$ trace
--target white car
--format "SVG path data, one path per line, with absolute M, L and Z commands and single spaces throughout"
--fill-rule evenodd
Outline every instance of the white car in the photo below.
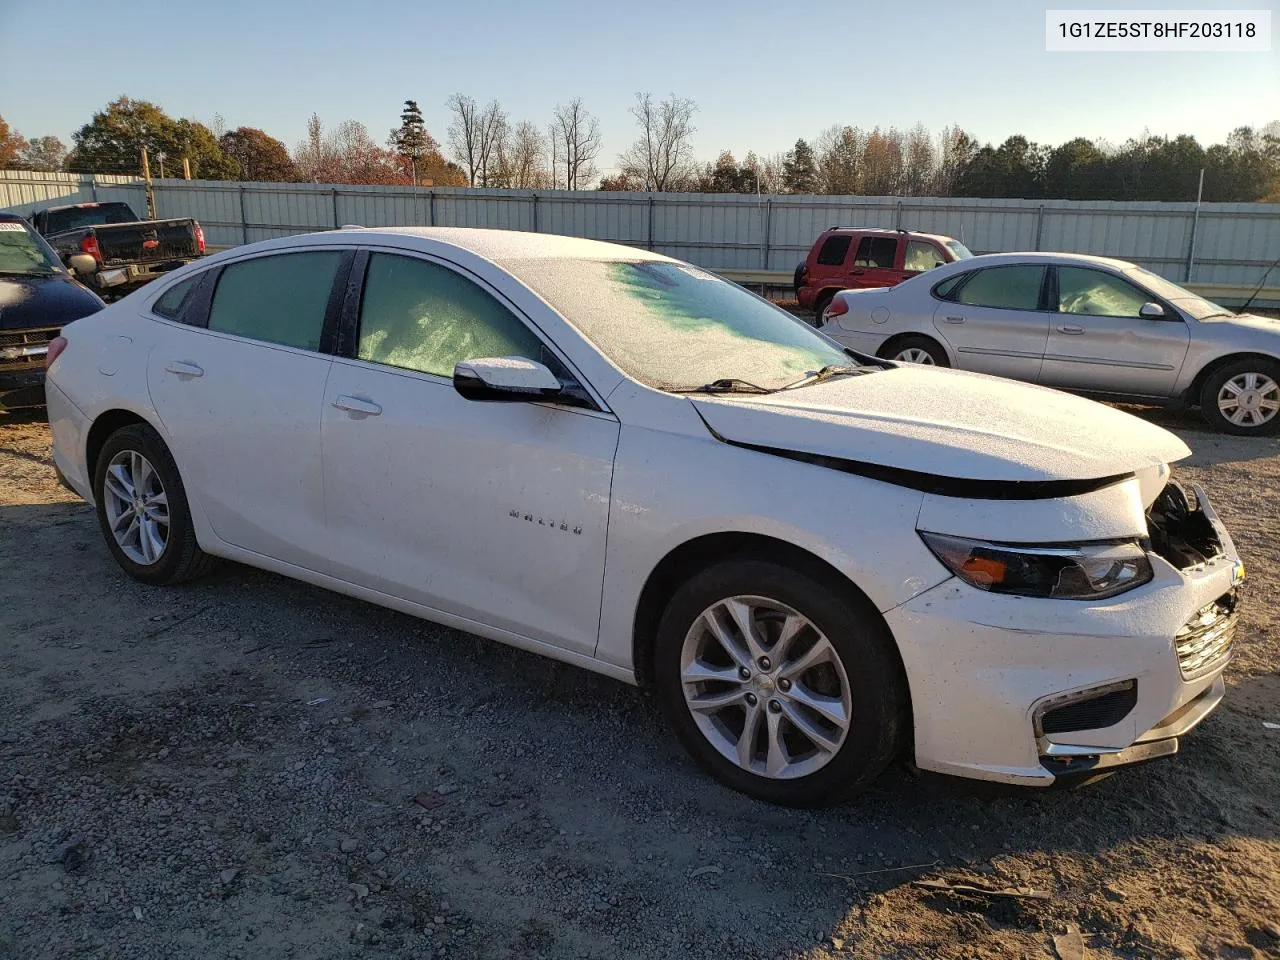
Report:
M 653 688 L 677 734 L 696 759 L 726 784 L 776 803 L 817 806 L 849 795 L 904 752 L 924 769 L 1035 787 L 1166 754 L 1219 703 L 1236 620 L 1237 553 L 1203 495 L 1172 483 L 1167 464 L 1189 453 L 1173 434 L 1083 398 L 965 372 L 857 360 L 809 326 L 731 283 L 674 259 L 616 245 L 514 231 L 354 228 L 246 245 L 200 261 L 66 328 L 50 350 L 47 396 L 56 465 L 68 484 L 95 505 L 109 551 L 128 574 L 152 585 L 187 580 L 227 557 Z
M 1265 435 L 1280 431 L 1280 321 L 1230 311 L 1132 263 L 1108 258 L 1058 253 L 1008 253 L 982 256 L 946 264 L 886 289 L 845 291 L 835 295 L 819 322 L 822 330 L 847 347 L 882 357 L 977 371 L 1108 398 L 1165 406 L 1197 406 L 1213 428 L 1238 435 Z

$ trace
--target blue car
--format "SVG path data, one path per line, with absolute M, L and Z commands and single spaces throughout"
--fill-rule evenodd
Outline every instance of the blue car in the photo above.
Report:
M 64 325 L 102 309 L 104 303 L 98 296 L 79 283 L 62 263 L 50 245 L 19 215 L 0 212 L 0 411 L 45 406 L 44 386 L 45 356 L 48 345 Z

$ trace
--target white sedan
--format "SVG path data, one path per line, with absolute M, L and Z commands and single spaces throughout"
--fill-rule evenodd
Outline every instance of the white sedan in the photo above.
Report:
M 722 782 L 775 803 L 816 806 L 851 794 L 903 753 L 924 769 L 1036 787 L 1175 752 L 1179 740 L 1220 702 L 1236 619 L 1237 553 L 1203 495 L 1172 482 L 1167 464 L 1189 453 L 1178 438 L 1130 415 L 1065 394 L 964 372 L 857 359 L 796 318 L 699 268 L 629 247 L 526 233 L 448 229 L 348 229 L 242 246 L 191 265 L 66 328 L 50 349 L 47 396 L 56 465 L 67 484 L 95 505 L 108 550 L 129 575 L 148 584 L 171 584 L 205 573 L 218 557 L 243 562 L 656 689 L 668 721 L 693 756 Z
M 1197 406 L 1213 428 L 1238 435 L 1266 435 L 1280 431 L 1280 321 L 1235 313 L 1132 263 L 1108 258 L 1058 253 L 1009 253 L 976 257 L 942 266 L 887 289 L 843 291 L 835 296 L 824 312 L 824 332 L 851 349 L 909 362 L 957 367 L 1108 398 L 1162 406 Z

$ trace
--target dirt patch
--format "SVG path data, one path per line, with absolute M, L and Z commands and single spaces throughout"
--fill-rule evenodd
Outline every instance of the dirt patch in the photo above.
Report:
M 91 511 L 53 480 L 46 425 L 32 418 L 0 421 L 0 958 L 469 957 L 1050 957 L 1073 926 L 1088 957 L 1280 957 L 1280 731 L 1263 725 L 1280 722 L 1280 442 L 1215 436 L 1190 415 L 1157 414 L 1197 452 L 1180 473 L 1204 485 L 1232 530 L 1250 571 L 1242 628 L 1224 706 L 1186 741 L 1181 755 L 1070 793 L 1002 790 L 894 770 L 857 802 L 820 813 L 774 809 L 723 790 L 693 769 L 640 692 L 579 670 L 237 565 L 184 589 L 151 589 L 128 580 L 108 558 Z M 910 885 L 924 877 L 996 887 L 1027 886 L 1048 891 L 1048 901 L 945 895 Z

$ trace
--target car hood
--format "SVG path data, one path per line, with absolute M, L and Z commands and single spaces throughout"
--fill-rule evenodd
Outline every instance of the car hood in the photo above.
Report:
M 1262 333 L 1273 336 L 1280 336 L 1280 318 L 1274 318 L 1251 314 L 1240 314 L 1227 317 L 1212 317 L 1198 322 L 1206 325 L 1239 328 Z
M 696 398 L 693 402 L 711 431 L 728 442 L 780 452 L 812 455 L 939 478 L 1024 483 L 1095 480 L 1136 472 L 1188 456 L 1191 450 L 1174 434 L 1116 409 L 1066 393 L 979 374 L 905 364 L 894 368 L 844 377 L 767 395 Z
M 102 309 L 104 304 L 101 299 L 68 276 L 62 275 L 35 277 L 0 274 L 0 330 L 9 330 L 48 327 L 60 327 Z

